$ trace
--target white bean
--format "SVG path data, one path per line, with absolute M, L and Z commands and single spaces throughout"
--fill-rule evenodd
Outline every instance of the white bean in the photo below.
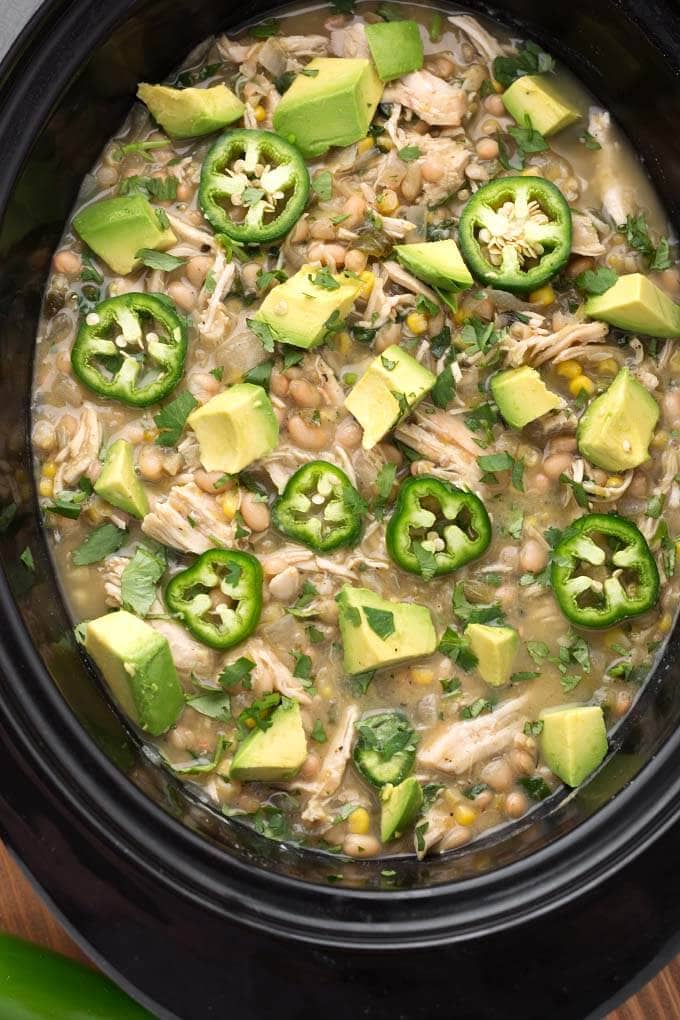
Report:
M 448 831 L 439 844 L 439 850 L 444 851 L 454 849 L 466 844 L 471 839 L 471 833 L 468 827 L 454 825 Z
M 167 294 L 175 303 L 178 307 L 184 311 L 191 311 L 195 306 L 197 294 L 195 288 L 186 284 L 174 280 L 167 288 Z
M 269 590 L 272 596 L 276 599 L 283 602 L 292 602 L 296 597 L 299 591 L 301 579 L 299 570 L 294 566 L 290 566 L 274 577 L 273 577 L 269 584 Z
M 240 511 L 245 524 L 251 531 L 258 532 L 264 531 L 268 528 L 270 521 L 270 512 L 266 502 L 258 499 L 255 494 L 245 490 L 242 495 L 241 500 Z
M 293 443 L 303 449 L 316 451 L 325 449 L 329 446 L 332 438 L 330 429 L 326 427 L 313 425 L 307 422 L 300 415 L 294 415 L 288 421 L 287 426 L 288 432 Z
M 509 764 L 503 759 L 498 758 L 492 760 L 485 765 L 481 771 L 480 778 L 484 782 L 496 792 L 503 792 L 511 787 L 513 780 L 513 774 Z
M 549 455 L 544 461 L 542 467 L 543 472 L 549 479 L 554 480 L 558 479 L 561 474 L 567 471 L 573 460 L 573 456 L 567 452 Z
M 380 851 L 380 843 L 376 837 L 369 835 L 348 834 L 343 841 L 343 851 L 346 855 L 359 858 L 372 857 L 376 856 Z
M 55 427 L 47 420 L 44 419 L 37 422 L 34 428 L 32 439 L 36 450 L 43 454 L 51 452 L 57 446 L 57 439 Z
M 323 400 L 320 392 L 317 387 L 307 380 L 303 379 L 293 379 L 289 385 L 288 391 L 292 399 L 299 407 L 312 408 L 320 408 L 323 404 Z
M 548 552 L 544 545 L 534 538 L 529 538 L 523 545 L 520 551 L 519 560 L 521 570 L 531 573 L 539 573 L 545 566 L 548 559 Z
M 346 449 L 356 449 L 361 443 L 363 433 L 361 427 L 352 418 L 346 418 L 341 422 L 336 431 L 336 439 L 338 443 Z
M 202 287 L 212 264 L 212 259 L 207 256 L 195 256 L 188 261 L 185 270 L 185 274 L 192 286 L 198 289 Z
M 55 272 L 63 273 L 67 275 L 74 275 L 80 272 L 82 268 L 82 262 L 80 256 L 76 253 L 65 249 L 56 253 L 53 259 L 53 265 Z
M 163 460 L 162 455 L 159 449 L 153 446 L 144 446 L 140 451 L 138 459 L 138 467 L 141 475 L 146 479 L 150 481 L 157 481 L 161 478 L 163 471 Z

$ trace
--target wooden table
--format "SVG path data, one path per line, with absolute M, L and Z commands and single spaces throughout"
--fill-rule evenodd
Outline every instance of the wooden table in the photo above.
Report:
M 14 933 L 86 963 L 86 958 L 45 906 L 0 843 L 0 929 Z M 669 1020 L 680 1017 L 680 955 L 621 1008 L 611 1013 L 607 1020 Z

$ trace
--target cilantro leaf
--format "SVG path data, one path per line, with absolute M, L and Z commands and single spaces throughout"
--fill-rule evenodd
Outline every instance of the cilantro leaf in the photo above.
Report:
M 32 552 L 29 546 L 26 546 L 22 553 L 20 554 L 19 558 L 22 564 L 31 572 L 35 572 L 35 564 Z
M 532 800 L 541 801 L 551 795 L 552 791 L 548 785 L 542 777 L 522 777 L 517 780 L 518 785 L 522 786 L 525 791 Z
M 324 170 L 314 175 L 311 182 L 313 191 L 321 201 L 330 201 L 332 196 L 332 173 L 328 170 Z
M 435 576 L 437 568 L 437 562 L 434 553 L 427 549 L 420 542 L 414 541 L 412 548 L 422 576 L 424 580 L 430 580 Z
M 576 502 L 581 508 L 587 508 L 589 504 L 589 497 L 582 483 L 575 481 L 562 472 L 558 480 L 571 488 Z
M 604 293 L 614 285 L 618 279 L 618 273 L 610 268 L 601 266 L 594 270 L 587 270 L 579 274 L 575 279 L 576 286 L 581 290 L 588 294 L 595 295 L 599 295 Z
M 478 662 L 478 658 L 471 649 L 468 639 L 458 633 L 450 627 L 447 627 L 438 645 L 438 651 L 449 658 L 453 662 L 466 672 L 474 669 Z
M 278 339 L 267 323 L 252 319 L 246 319 L 246 324 L 260 341 L 265 351 L 273 354 L 275 341 Z
M 269 19 L 249 29 L 248 30 L 249 34 L 258 39 L 266 39 L 279 34 L 280 28 L 280 22 L 275 19 Z
M 456 386 L 452 371 L 451 365 L 449 363 L 438 375 L 431 391 L 431 399 L 436 406 L 442 409 L 446 409 L 455 396 L 456 390 Z
M 515 462 L 513 457 L 506 452 L 502 452 L 493 454 L 484 455 L 477 458 L 477 463 L 482 471 L 492 473 L 499 471 L 509 470 L 514 467 Z
M 117 527 L 112 523 L 108 522 L 93 530 L 79 546 L 72 552 L 72 560 L 75 566 L 83 566 L 98 562 L 115 552 L 123 545 L 127 537 L 127 531 Z
M 230 689 L 240 684 L 243 689 L 251 689 L 252 685 L 250 674 L 255 667 L 255 663 L 251 660 L 245 657 L 241 656 L 233 663 L 226 666 L 218 677 L 219 682 L 222 686 Z
M 205 693 L 187 700 L 187 704 L 200 714 L 219 721 L 228 722 L 231 718 L 231 712 L 230 695 L 223 691 L 216 691 L 213 693 Z
M 588 131 L 584 130 L 578 137 L 579 142 L 583 144 L 585 148 L 593 151 L 600 150 L 601 146 L 595 137 Z
M 320 743 L 325 743 L 327 740 L 327 734 L 321 722 L 317 719 L 315 722 L 311 732 L 311 739 Z
M 158 446 L 176 446 L 184 430 L 188 416 L 199 404 L 189 391 L 185 391 L 172 401 L 164 406 L 158 414 L 154 416 L 154 420 L 160 432 L 155 441 Z
M 454 614 L 466 623 L 486 623 L 497 622 L 501 625 L 504 621 L 504 614 L 500 605 L 496 603 L 486 604 L 473 604 L 468 601 L 465 595 L 464 582 L 460 581 L 455 585 L 452 604 Z
M 461 719 L 472 719 L 477 718 L 480 714 L 493 711 L 494 704 L 491 700 L 483 698 L 477 698 L 472 704 L 462 707 L 459 711 L 459 715 Z
M 383 641 L 395 632 L 394 615 L 392 611 L 378 609 L 371 607 L 363 606 L 363 611 L 369 626 Z
M 495 58 L 493 62 L 493 77 L 506 89 L 518 78 L 525 75 L 553 72 L 555 67 L 554 59 L 533 42 L 528 41 L 518 47 L 516 55 L 510 56 L 500 56 Z
M 381 520 L 384 516 L 386 505 L 392 490 L 396 476 L 396 465 L 392 463 L 385 463 L 381 468 L 376 479 L 376 489 L 377 495 L 372 505 L 372 511 L 377 520 Z
M 407 145 L 398 150 L 397 156 L 404 162 L 411 162 L 417 159 L 421 156 L 421 151 L 419 147 L 415 145 Z
M 202 756 L 197 758 L 193 761 L 186 764 L 176 764 L 171 762 L 166 759 L 167 763 L 174 772 L 187 775 L 208 773 L 215 770 L 229 744 L 223 734 L 220 734 L 214 751 L 212 757 Z
M 340 289 L 340 283 L 336 280 L 327 267 L 324 267 L 316 272 L 314 275 L 310 274 L 309 278 L 313 285 L 329 291 Z
M 269 388 L 274 362 L 270 360 L 265 360 L 256 365 L 247 372 L 243 376 L 245 382 L 261 386 L 267 391 Z
M 141 261 L 144 266 L 156 270 L 161 270 L 166 272 L 170 272 L 182 266 L 186 263 L 186 259 L 171 255 L 165 252 L 160 252 L 153 249 L 143 248 L 136 252 L 135 258 Z
M 147 615 L 156 597 L 156 585 L 165 571 L 166 565 L 165 555 L 161 550 L 157 551 L 146 545 L 139 544 L 132 559 L 126 566 L 121 575 L 121 594 L 123 607 L 131 612 L 143 617 Z

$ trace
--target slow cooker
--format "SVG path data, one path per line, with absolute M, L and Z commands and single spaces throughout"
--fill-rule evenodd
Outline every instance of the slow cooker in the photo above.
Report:
M 678 949 L 680 766 L 680 633 L 677 628 L 634 709 L 616 732 L 607 764 L 584 787 L 549 800 L 525 819 L 464 849 L 421 863 L 409 858 L 344 863 L 325 854 L 279 845 L 223 817 L 160 770 L 125 726 L 78 651 L 41 532 L 30 463 L 29 404 L 35 333 L 48 264 L 81 180 L 132 102 L 138 80 L 161 80 L 198 41 L 274 9 L 261 0 L 46 0 L 10 49 L 0 72 L 0 470 L 12 473 L 22 497 L 12 521 L 0 520 L 0 830 L 28 873 L 93 959 L 157 1016 L 182 1020 L 229 1013 L 285 1020 L 353 1015 L 368 1017 L 598 1017 L 627 995 Z M 576 0 L 562 6 L 507 0 L 503 4 L 466 3 L 467 10 L 496 18 L 518 35 L 533 37 L 567 64 L 617 118 L 642 156 L 673 222 L 680 222 L 680 11 L 662 0 Z M 18 558 L 29 544 L 37 564 L 34 574 Z

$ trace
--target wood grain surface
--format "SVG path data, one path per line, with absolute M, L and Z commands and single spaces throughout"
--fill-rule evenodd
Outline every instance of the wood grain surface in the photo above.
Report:
M 86 963 L 86 958 L 58 922 L 54 919 L 0 842 L 0 930 L 8 931 Z M 636 995 L 615 1011 L 610 1014 L 607 1020 L 673 1020 L 680 1017 L 680 956 L 663 970 Z

